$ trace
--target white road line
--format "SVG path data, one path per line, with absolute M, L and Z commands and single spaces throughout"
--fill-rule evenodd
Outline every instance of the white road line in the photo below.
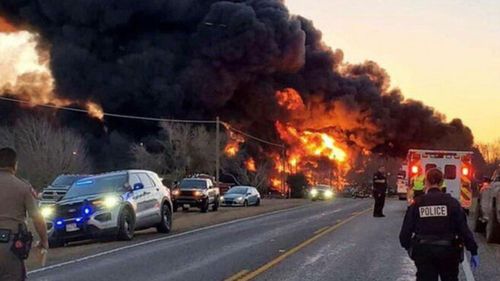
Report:
M 292 211 L 307 207 L 312 205 L 305 205 L 296 207 L 262 214 L 250 217 L 244 218 L 239 219 L 218 224 L 204 227 L 168 236 L 155 239 L 149 240 L 134 244 L 122 247 L 117 248 L 88 256 L 45 267 L 34 270 L 28 272 L 28 276 L 29 275 L 46 271 L 81 262 L 117 252 L 150 244 L 162 241 L 168 240 L 187 235 L 220 227 L 241 222 L 260 218 L 285 212 Z
M 466 278 L 467 281 L 475 281 L 475 279 L 472 272 L 471 267 L 469 263 L 468 258 L 465 252 L 464 255 L 464 260 L 462 263 L 462 267 L 465 274 Z

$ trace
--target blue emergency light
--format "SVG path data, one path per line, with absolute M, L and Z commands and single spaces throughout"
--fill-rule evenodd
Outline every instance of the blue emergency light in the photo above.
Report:
M 94 183 L 94 181 L 92 180 L 83 180 L 76 182 L 76 186 L 81 186 L 90 185 Z

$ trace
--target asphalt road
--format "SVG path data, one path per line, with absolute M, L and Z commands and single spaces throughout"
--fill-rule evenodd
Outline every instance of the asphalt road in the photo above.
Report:
M 386 218 L 372 218 L 370 211 L 372 201 L 368 199 L 337 199 L 332 202 L 320 202 L 280 212 L 169 236 L 118 249 L 32 272 L 29 276 L 31 280 L 180 280 L 414 280 L 415 269 L 412 262 L 400 247 L 397 238 L 405 208 L 404 203 L 393 200 L 387 201 Z M 476 280 L 500 280 L 500 270 L 495 264 L 498 260 L 493 260 L 499 248 L 487 246 L 482 251 L 483 270 L 476 272 Z M 461 280 L 465 280 L 462 272 Z

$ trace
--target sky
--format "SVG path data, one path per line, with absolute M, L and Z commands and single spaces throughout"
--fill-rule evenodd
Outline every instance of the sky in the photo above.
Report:
M 386 69 L 391 77 L 391 86 L 400 88 L 406 97 L 421 101 L 445 114 L 449 120 L 459 118 L 473 130 L 476 142 L 490 142 L 500 138 L 500 1 L 495 0 L 320 0 L 285 0 L 292 14 L 299 14 L 314 21 L 316 27 L 322 31 L 325 43 L 334 49 L 342 49 L 344 53 L 344 60 L 351 63 L 358 63 L 367 60 L 373 60 Z

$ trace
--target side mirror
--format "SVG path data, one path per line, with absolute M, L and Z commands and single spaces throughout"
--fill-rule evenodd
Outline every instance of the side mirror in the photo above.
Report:
M 134 183 L 133 189 L 134 191 L 144 189 L 144 185 L 141 183 L 136 183 L 135 185 Z
M 124 190 L 128 192 L 132 192 L 133 190 L 132 186 L 128 183 L 125 183 L 123 187 Z
M 253 193 L 249 192 L 245 195 L 249 196 L 252 195 L 252 194 Z

